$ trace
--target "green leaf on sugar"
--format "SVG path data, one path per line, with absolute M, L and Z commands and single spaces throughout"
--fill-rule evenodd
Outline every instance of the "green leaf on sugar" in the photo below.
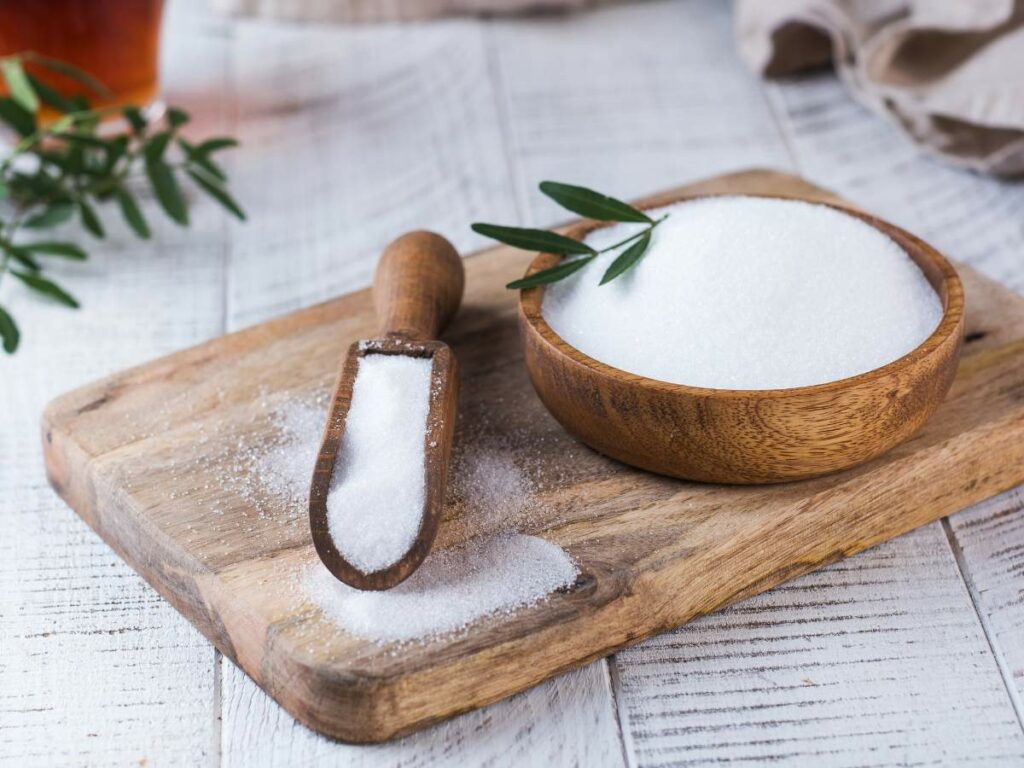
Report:
M 506 288 L 515 290 L 529 288 L 562 280 L 580 269 L 596 257 L 591 255 L 581 258 L 563 262 L 553 267 L 538 272 L 507 284 Z
M 591 255 L 596 253 L 592 247 L 580 241 L 546 230 L 512 227 L 482 223 L 473 223 L 472 230 L 477 233 L 517 248 L 563 255 Z
M 651 237 L 649 230 L 645 234 L 623 251 L 612 263 L 605 272 L 600 282 L 603 285 L 615 279 L 637 264 L 645 254 L 650 243 Z
M 605 221 L 652 223 L 650 217 L 627 203 L 583 187 L 545 180 L 538 186 L 543 193 L 564 208 L 585 217 Z

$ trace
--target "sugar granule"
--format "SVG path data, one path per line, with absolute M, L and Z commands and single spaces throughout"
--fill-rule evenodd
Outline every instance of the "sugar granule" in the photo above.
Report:
M 345 426 L 327 499 L 328 527 L 335 545 L 348 562 L 366 574 L 392 566 L 407 553 L 414 543 L 420 527 L 425 499 L 425 435 L 430 402 L 432 359 L 400 355 L 369 354 L 360 358 Z
M 603 254 L 571 278 L 549 286 L 544 296 L 543 315 L 555 332 L 583 353 L 616 368 L 667 382 L 713 388 L 746 389 L 788 388 L 834 381 L 878 368 L 911 351 L 928 337 L 941 320 L 941 302 L 920 269 L 892 239 L 861 220 L 828 207 L 799 201 L 728 196 L 679 203 L 651 212 L 651 216 L 671 215 L 656 228 L 642 263 L 604 287 L 598 284 L 615 254 Z M 597 250 L 628 236 L 638 225 L 619 224 L 593 231 L 585 241 Z
M 356 590 L 338 581 L 318 562 L 309 567 L 304 580 L 307 594 L 328 619 L 351 634 L 378 642 L 406 641 L 429 638 L 461 630 L 488 615 L 507 613 L 542 600 L 556 589 L 571 587 L 577 576 L 577 567 L 560 547 L 541 538 L 517 533 L 504 533 L 431 554 L 420 569 L 407 580 L 393 589 L 380 592 Z

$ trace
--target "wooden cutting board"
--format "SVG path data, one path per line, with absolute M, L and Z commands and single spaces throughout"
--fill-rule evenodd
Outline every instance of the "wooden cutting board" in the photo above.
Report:
M 567 437 L 535 398 L 523 369 L 515 319 L 516 295 L 501 286 L 523 272 L 531 254 L 498 247 L 467 259 L 467 291 L 463 310 L 446 336 L 461 364 L 460 438 L 469 453 L 481 438 L 500 445 L 531 471 L 533 513 L 518 522 L 519 529 L 555 541 L 579 563 L 580 577 L 572 588 L 512 615 L 488 618 L 457 637 L 398 647 L 377 645 L 340 633 L 296 587 L 295 574 L 315 561 L 302 506 L 285 504 L 258 514 L 232 477 L 247 446 L 261 444 L 271 429 L 266 410 L 274 404 L 327 392 L 349 342 L 372 334 L 374 325 L 369 291 L 357 292 L 194 347 L 77 389 L 51 402 L 42 419 L 47 472 L 54 488 L 130 565 L 298 720 L 323 733 L 353 742 L 381 741 L 507 696 L 548 678 L 977 502 L 1024 481 L 1024 299 L 962 266 L 968 309 L 966 352 L 949 398 L 915 438 L 876 461 L 831 477 L 771 487 L 726 487 L 679 482 L 637 471 L 601 457 Z M 773 192 L 835 200 L 830 194 L 790 175 L 754 170 L 689 185 L 683 192 Z M 455 500 L 446 512 L 437 546 L 449 547 L 480 531 L 482 523 Z

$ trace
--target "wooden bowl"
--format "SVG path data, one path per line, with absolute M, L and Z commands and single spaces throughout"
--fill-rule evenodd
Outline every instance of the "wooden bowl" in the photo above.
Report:
M 622 371 L 591 358 L 559 337 L 542 317 L 543 286 L 521 291 L 519 319 L 528 373 L 542 402 L 563 427 L 595 450 L 633 466 L 683 479 L 734 484 L 774 483 L 809 478 L 851 467 L 881 454 L 911 437 L 939 406 L 952 384 L 960 355 L 964 325 L 964 298 L 961 283 L 952 265 L 932 247 L 899 228 L 849 207 L 829 205 L 882 231 L 903 248 L 918 265 L 942 300 L 943 314 L 938 327 L 921 345 L 902 357 L 870 372 L 823 384 L 785 389 L 749 390 L 716 389 L 673 384 Z M 560 257 L 539 253 L 526 274 L 553 266 Z M 578 239 L 601 225 L 586 221 L 567 232 Z

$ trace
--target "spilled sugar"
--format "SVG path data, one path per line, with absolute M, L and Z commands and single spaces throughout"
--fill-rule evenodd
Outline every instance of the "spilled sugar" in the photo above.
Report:
M 671 214 L 656 230 L 642 263 L 604 287 L 598 282 L 615 255 L 603 254 L 574 277 L 548 287 L 543 302 L 543 316 L 560 337 L 593 358 L 620 369 L 664 381 L 701 387 L 746 389 L 785 388 L 824 383 L 875 369 L 904 355 L 923 342 L 937 326 L 942 312 L 940 300 L 918 267 L 894 241 L 861 220 L 827 207 L 803 202 L 749 197 L 719 197 L 676 204 L 653 212 Z M 599 250 L 629 235 L 638 225 L 619 224 L 592 232 L 585 241 Z
M 539 601 L 555 590 L 572 586 L 578 571 L 566 553 L 556 545 L 541 538 L 517 533 L 505 533 L 431 554 L 422 567 L 403 583 L 385 592 L 360 591 L 338 582 L 320 565 L 310 567 L 305 579 L 306 593 L 321 609 L 325 617 L 352 634 L 376 641 L 405 641 L 430 638 L 461 630 L 487 615 L 506 614 Z
M 528 522 L 539 509 L 534 499 L 540 490 L 527 456 L 518 455 L 510 443 L 481 417 L 465 427 L 457 443 L 449 485 L 449 502 L 460 511 L 442 530 L 465 544 L 433 552 L 418 572 L 397 588 L 386 592 L 358 592 L 337 581 L 317 560 L 300 570 L 294 578 L 299 597 L 313 603 L 326 621 L 351 634 L 379 643 L 427 640 L 458 631 L 489 616 L 510 614 L 518 609 L 544 601 L 555 590 L 571 586 L 578 571 L 563 549 L 541 538 L 516 532 L 514 527 Z M 326 400 L 320 396 L 313 402 L 292 401 L 266 408 L 273 433 L 259 446 L 247 446 L 235 469 L 244 479 L 242 491 L 252 504 L 288 517 L 304 518 L 310 480 L 323 428 Z
M 327 498 L 328 527 L 335 545 L 348 562 L 366 574 L 390 567 L 403 557 L 413 545 L 420 527 L 425 500 L 424 447 L 430 400 L 432 359 L 399 355 L 369 354 L 360 358 L 344 432 Z
M 271 419 L 276 428 L 277 438 L 251 459 L 250 474 L 267 494 L 305 511 L 308 503 L 309 487 L 325 419 L 324 404 L 305 404 L 300 402 L 279 407 L 271 412 Z

